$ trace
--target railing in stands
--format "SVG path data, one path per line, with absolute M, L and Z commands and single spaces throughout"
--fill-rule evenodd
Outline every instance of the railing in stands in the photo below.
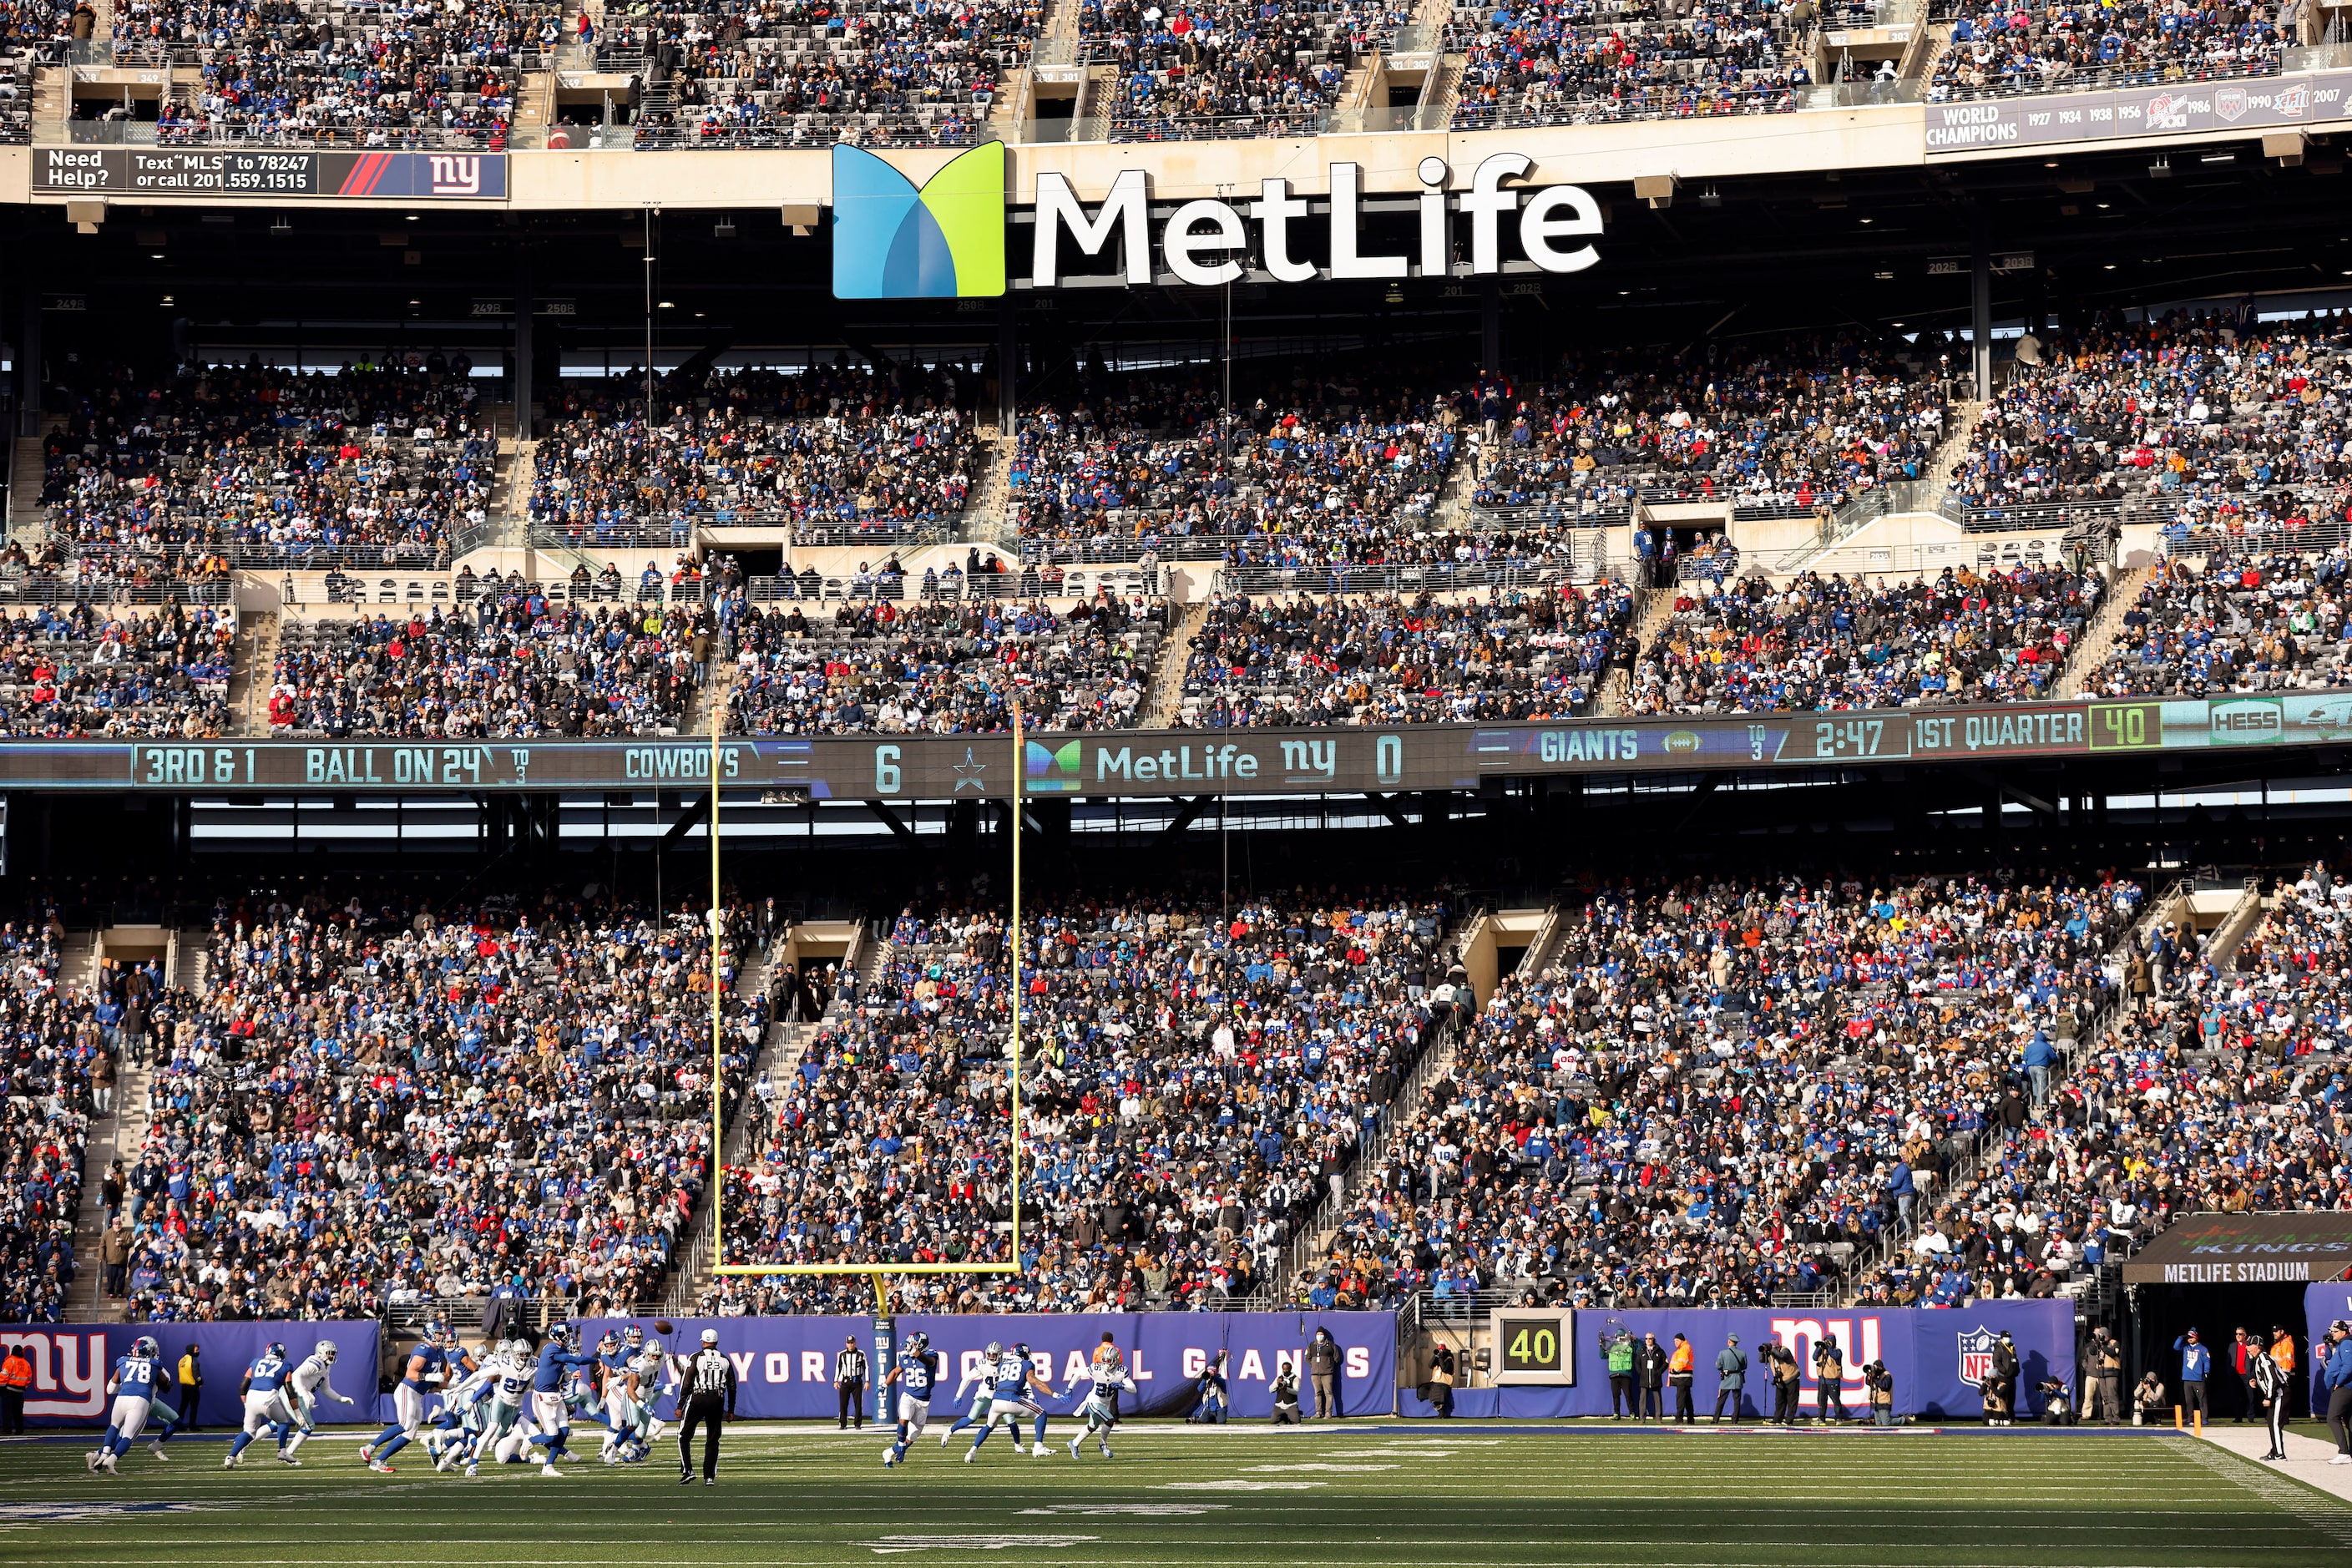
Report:
M 1250 566 L 1221 568 L 1214 576 L 1214 592 L 1220 595 L 1290 595 L 1400 594 L 1552 588 L 1577 577 L 1576 563 L 1553 558 L 1523 564 L 1475 563 L 1401 566 L 1363 565 L 1299 568 Z

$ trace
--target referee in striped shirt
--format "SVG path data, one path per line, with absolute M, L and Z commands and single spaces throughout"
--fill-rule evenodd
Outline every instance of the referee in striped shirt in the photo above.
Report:
M 718 1349 L 718 1331 L 707 1328 L 702 1331 L 700 1348 L 686 1363 L 682 1384 L 684 1392 L 679 1430 L 680 1485 L 692 1484 L 692 1445 L 698 1425 L 705 1426 L 702 1470 L 705 1486 L 714 1485 L 723 1421 L 734 1417 L 737 1399 L 737 1375 L 731 1361 Z

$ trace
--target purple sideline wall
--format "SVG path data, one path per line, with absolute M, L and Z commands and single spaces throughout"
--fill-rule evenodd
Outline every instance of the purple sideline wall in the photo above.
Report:
M 334 1386 L 358 1402 L 348 1406 L 322 1400 L 321 1424 L 356 1424 L 374 1418 L 380 1325 L 372 1320 L 319 1322 L 273 1321 L 92 1325 L 0 1325 L 0 1343 L 22 1342 L 35 1369 L 26 1409 L 29 1425 L 103 1426 L 109 1405 L 103 1390 L 115 1363 L 142 1335 L 153 1335 L 176 1382 L 178 1362 L 190 1344 L 197 1345 L 205 1379 L 195 1417 L 203 1426 L 216 1430 L 236 1426 L 243 1418 L 237 1386 L 247 1365 L 272 1341 L 282 1342 L 295 1358 L 307 1357 L 321 1339 L 338 1344 Z M 185 1415 L 190 1412 L 177 1390 L 171 1398 Z
M 1810 1368 L 1813 1346 L 1823 1334 L 1833 1334 L 1846 1353 L 1843 1404 L 1849 1415 L 1868 1413 L 1860 1367 L 1873 1359 L 1883 1359 L 1895 1380 L 1895 1410 L 1911 1416 L 1979 1418 L 1983 1405 L 1975 1384 L 2001 1331 L 2013 1334 L 2021 1363 L 2021 1403 L 2038 1411 L 2032 1391 L 2042 1378 L 2074 1379 L 2075 1341 L 2072 1302 L 2063 1301 L 1990 1302 L 1965 1309 L 1676 1310 L 1580 1310 L 1575 1317 L 1574 1385 L 1513 1385 L 1456 1392 L 1455 1415 L 1532 1419 L 1609 1415 L 1612 1402 L 1602 1343 L 1621 1323 L 1637 1338 L 1654 1331 L 1661 1345 L 1671 1349 L 1675 1332 L 1686 1333 L 1695 1352 L 1694 1403 L 1700 1416 L 1711 1415 L 1717 1395 L 1716 1357 L 1735 1333 L 1750 1359 L 1740 1414 L 1750 1419 L 1770 1413 L 1770 1392 L 1755 1356 L 1759 1343 L 1774 1339 L 1794 1350 L 1804 1371 L 1799 1403 L 1805 1412 L 1818 1410 L 1821 1392 Z M 1429 1416 L 1434 1408 L 1410 1388 L 1398 1393 L 1401 1415 Z M 1664 1391 L 1666 1414 L 1673 1415 L 1673 1391 Z
M 1278 1361 L 1298 1361 L 1318 1325 L 1328 1329 L 1342 1348 L 1341 1410 L 1351 1415 L 1390 1414 L 1395 1402 L 1395 1316 L 1385 1312 L 1281 1312 L 1006 1315 L 901 1315 L 895 1321 L 900 1343 L 917 1331 L 929 1334 L 945 1374 L 930 1403 L 935 1415 L 950 1411 L 961 1378 L 981 1363 L 985 1343 L 1026 1342 L 1039 1372 L 1064 1398 L 1047 1407 L 1055 1415 L 1076 1408 L 1071 1387 L 1106 1331 L 1114 1333 L 1139 1386 L 1124 1405 L 1131 1413 L 1181 1415 L 1193 1406 L 1195 1380 L 1216 1351 L 1226 1352 L 1229 1398 L 1234 1417 L 1265 1417 L 1272 1413 L 1271 1385 Z M 682 1353 L 697 1347 L 702 1328 L 714 1328 L 739 1372 L 739 1415 L 745 1418 L 836 1418 L 838 1399 L 830 1381 L 834 1354 L 852 1334 L 870 1355 L 871 1321 L 864 1316 L 678 1319 L 670 1343 Z M 580 1327 L 587 1346 L 620 1320 L 585 1320 Z M 1302 1394 L 1311 1407 L 1311 1388 L 1302 1377 Z

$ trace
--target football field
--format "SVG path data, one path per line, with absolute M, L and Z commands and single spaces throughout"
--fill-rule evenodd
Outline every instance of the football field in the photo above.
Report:
M 290 1469 L 257 1449 L 236 1472 L 221 1469 L 222 1442 L 182 1436 L 163 1463 L 135 1448 L 114 1479 L 86 1474 L 81 1439 L 0 1443 L 0 1563 L 102 1568 L 381 1564 L 680 1565 L 863 1563 L 908 1555 L 927 1563 L 1200 1564 L 1479 1564 L 1879 1568 L 1886 1564 L 2231 1564 L 2279 1568 L 2352 1563 L 2352 1506 L 2206 1444 L 2150 1435 L 1551 1434 L 1370 1424 L 1334 1431 L 1126 1426 L 1115 1458 L 1018 1456 L 1000 1435 L 969 1465 L 926 1438 L 905 1468 L 883 1468 L 883 1435 L 749 1426 L 729 1432 L 719 1486 L 679 1486 L 672 1444 L 635 1468 L 576 1462 L 561 1480 L 509 1466 L 471 1480 L 405 1463 L 391 1477 L 364 1471 L 352 1437 L 320 1437 Z

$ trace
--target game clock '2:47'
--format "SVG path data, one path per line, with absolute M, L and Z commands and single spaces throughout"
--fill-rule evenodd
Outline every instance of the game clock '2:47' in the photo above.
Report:
M 1499 1384 L 1572 1384 L 1574 1381 L 1573 1311 L 1561 1310 L 1498 1313 L 1495 1319 L 1495 1379 Z

